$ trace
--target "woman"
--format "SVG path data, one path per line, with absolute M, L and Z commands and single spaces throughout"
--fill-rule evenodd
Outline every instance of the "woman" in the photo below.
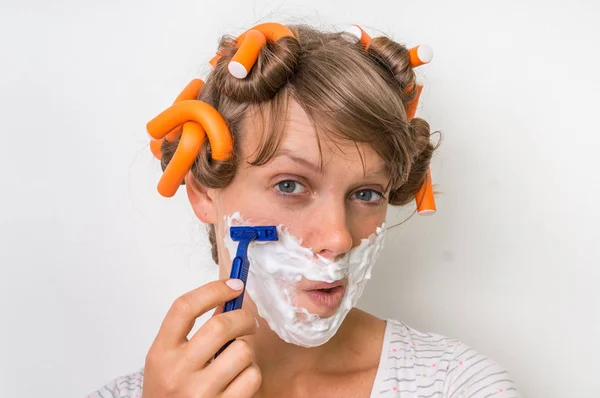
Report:
M 387 205 L 404 205 L 416 199 L 422 206 L 431 190 L 428 169 L 434 147 L 430 142 L 430 127 L 424 120 L 412 117 L 420 91 L 412 68 L 429 55 L 412 51 L 385 37 L 371 38 L 356 25 L 351 32 L 329 33 L 302 26 L 263 24 L 235 39 L 223 38 L 207 83 L 193 82 L 172 107 L 147 126 L 156 139 L 151 145 L 165 172 L 158 188 L 163 196 L 172 196 L 183 179 L 189 200 L 198 219 L 208 225 L 213 259 L 219 266 L 219 279 L 178 297 L 169 310 L 140 372 L 118 378 L 91 395 L 95 397 L 122 396 L 149 398 L 186 397 L 519 397 L 513 381 L 497 363 L 457 340 L 419 332 L 397 321 L 380 319 L 354 307 L 383 243 Z M 232 225 L 277 226 L 278 241 L 253 243 L 249 247 L 250 275 L 246 284 L 229 276 L 237 244 L 229 238 Z M 195 318 L 216 307 L 214 315 L 188 340 Z M 223 313 L 223 303 L 244 294 L 243 309 Z M 183 132 L 177 127 L 165 136 L 168 129 L 185 122 Z

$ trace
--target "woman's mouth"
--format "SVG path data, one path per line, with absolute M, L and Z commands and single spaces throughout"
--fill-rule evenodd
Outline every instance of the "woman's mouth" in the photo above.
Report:
M 312 304 L 316 307 L 317 311 L 309 311 L 323 317 L 331 316 L 339 307 L 344 296 L 345 288 L 345 283 L 342 281 L 337 281 L 332 283 L 326 283 L 322 282 L 316 283 L 311 283 L 303 289 L 309 298 Z

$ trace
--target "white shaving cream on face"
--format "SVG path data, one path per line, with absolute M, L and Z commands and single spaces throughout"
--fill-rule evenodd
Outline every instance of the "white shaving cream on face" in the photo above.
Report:
M 280 338 L 289 343 L 305 347 L 314 347 L 324 344 L 336 333 L 347 313 L 355 306 L 363 291 L 366 283 L 371 277 L 371 270 L 383 246 L 385 233 L 385 224 L 381 225 L 375 232 L 349 251 L 339 260 L 333 261 L 320 256 L 315 257 L 313 251 L 301 245 L 301 241 L 292 235 L 281 225 L 277 226 L 279 241 L 253 241 L 248 247 L 248 257 L 250 264 L 246 290 L 258 308 L 259 314 Z M 326 318 L 322 318 L 294 305 L 297 283 L 303 278 L 310 281 L 331 283 L 348 277 L 344 296 L 335 314 Z M 225 219 L 227 226 L 224 242 L 232 259 L 236 257 L 238 243 L 230 238 L 229 230 L 232 225 L 252 225 L 243 222 L 238 211 Z

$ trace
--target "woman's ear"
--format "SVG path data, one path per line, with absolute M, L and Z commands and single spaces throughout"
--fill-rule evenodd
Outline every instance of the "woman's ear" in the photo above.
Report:
M 203 223 L 210 224 L 216 224 L 217 218 L 217 208 L 214 195 L 215 191 L 214 189 L 208 188 L 200 184 L 190 171 L 185 177 L 185 185 L 189 201 L 195 214 Z

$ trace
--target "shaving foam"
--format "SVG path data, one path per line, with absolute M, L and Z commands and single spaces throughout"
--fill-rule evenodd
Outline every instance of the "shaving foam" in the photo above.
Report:
M 333 261 L 315 254 L 312 250 L 301 245 L 301 240 L 290 234 L 282 224 L 277 227 L 279 241 L 253 241 L 248 248 L 248 257 L 250 265 L 246 289 L 249 295 L 256 305 L 260 316 L 266 321 L 271 329 L 283 340 L 289 343 L 305 347 L 315 347 L 325 343 L 334 336 L 348 312 L 355 306 L 363 291 L 367 281 L 371 278 L 371 270 L 383 246 L 385 233 L 385 223 L 372 234 L 338 260 Z M 295 305 L 296 286 L 303 277 L 309 281 L 331 283 L 348 277 L 344 296 L 338 309 L 331 317 L 323 318 Z M 227 228 L 224 241 L 232 260 L 236 256 L 237 244 L 230 237 L 229 230 L 232 225 L 252 225 L 243 221 L 241 215 L 237 212 L 225 218 Z

